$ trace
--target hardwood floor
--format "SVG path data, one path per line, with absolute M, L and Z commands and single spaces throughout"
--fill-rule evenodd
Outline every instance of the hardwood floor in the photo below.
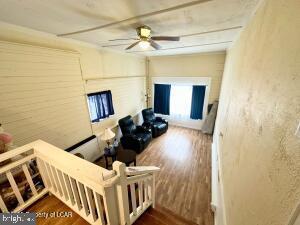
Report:
M 51 196 L 47 195 L 31 206 L 24 211 L 29 212 L 35 212 L 37 213 L 36 224 L 39 225 L 70 225 L 68 224 L 77 225 L 89 225 L 89 223 L 87 222 L 81 217 L 76 213 L 73 211 L 66 205 L 58 199 L 52 195 Z M 71 216 L 67 217 L 59 217 L 54 213 L 63 213 L 61 212 L 70 213 L 71 213 Z M 55 215 L 55 217 L 50 217 L 50 215 Z
M 139 225 L 190 225 L 194 224 L 203 225 L 213 225 L 213 216 L 210 208 L 211 184 L 210 170 L 211 170 L 210 156 L 211 148 L 211 137 L 203 134 L 199 131 L 178 127 L 171 126 L 166 134 L 154 139 L 148 147 L 142 153 L 137 156 L 137 165 L 153 165 L 162 168 L 156 179 L 156 209 L 150 209 L 134 224 Z M 64 211 L 71 212 L 69 208 L 53 196 L 48 196 L 29 208 L 29 211 L 41 212 Z M 37 224 L 73 224 L 82 225 L 89 224 L 73 212 L 72 218 L 56 219 L 47 219 L 39 218 Z M 102 166 L 106 165 L 103 159 L 97 162 Z
M 202 134 L 200 131 L 184 128 L 171 126 L 167 133 L 153 140 L 147 149 L 137 156 L 137 165 L 153 165 L 161 168 L 156 180 L 156 203 L 161 206 L 184 218 L 192 221 L 200 225 L 213 225 L 213 216 L 210 205 L 211 197 L 211 142 L 212 140 L 210 136 Z
M 198 225 L 195 223 L 185 219 L 162 207 L 158 206 L 157 205 L 155 209 L 150 207 L 142 216 L 138 218 L 134 225 Z
M 184 218 L 200 225 L 213 225 L 213 216 L 210 205 L 211 197 L 211 149 L 212 137 L 196 130 L 174 126 L 170 126 L 167 132 L 161 136 L 153 139 L 148 147 L 141 153 L 137 157 L 137 166 L 156 166 L 162 168 L 156 179 L 156 203 L 159 205 Z M 105 163 L 102 158 L 98 163 L 105 168 Z
M 89 223 L 87 222 L 58 199 L 52 195 L 53 196 L 48 195 L 40 200 L 25 211 L 30 212 L 37 212 L 37 218 L 36 225 L 68 225 L 70 224 L 75 225 L 88 225 Z M 144 213 L 133 225 L 198 225 L 181 217 L 162 207 L 158 206 L 154 209 L 150 207 L 148 210 L 147 209 Z M 58 217 L 57 214 L 55 213 L 59 213 L 63 215 L 67 215 L 69 217 Z M 50 215 L 56 215 L 55 217 Z

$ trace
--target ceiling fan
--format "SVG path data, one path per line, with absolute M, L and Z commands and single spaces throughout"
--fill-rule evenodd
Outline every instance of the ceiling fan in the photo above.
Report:
M 151 28 L 145 25 L 142 26 L 138 27 L 137 26 L 136 30 L 138 37 L 138 38 L 118 39 L 110 40 L 110 41 L 129 40 L 137 40 L 137 41 L 126 48 L 126 50 L 128 50 L 132 48 L 138 44 L 143 49 L 145 49 L 151 46 L 155 49 L 157 50 L 161 49 L 161 46 L 154 41 L 179 41 L 181 37 L 177 36 L 151 36 Z

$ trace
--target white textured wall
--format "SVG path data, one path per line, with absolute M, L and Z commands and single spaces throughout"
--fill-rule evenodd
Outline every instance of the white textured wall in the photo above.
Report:
M 300 44 L 299 40 L 300 34 L 300 0 L 266 0 L 262 4 L 253 18 L 243 31 L 238 40 L 228 52 L 221 92 L 216 132 L 215 137 L 219 137 L 219 148 L 221 168 L 221 176 L 224 186 L 224 194 L 227 225 L 287 225 L 293 210 L 299 202 L 300 198 L 300 139 L 294 135 L 300 119 Z M 222 133 L 223 137 L 218 135 Z

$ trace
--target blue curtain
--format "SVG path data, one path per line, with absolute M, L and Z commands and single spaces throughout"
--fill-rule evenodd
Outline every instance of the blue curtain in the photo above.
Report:
M 91 120 L 92 122 L 96 122 L 100 120 L 101 119 L 109 117 L 109 116 L 114 114 L 114 111 L 112 99 L 112 95 L 110 90 L 106 91 L 98 92 L 96 93 L 88 94 L 88 98 L 89 108 Z
M 193 119 L 202 119 L 203 117 L 203 108 L 205 96 L 205 92 L 206 86 L 201 86 L 195 85 L 193 86 L 192 95 L 191 109 L 190 118 Z
M 170 95 L 171 85 L 163 84 L 155 84 L 154 97 L 154 112 L 157 113 L 165 115 L 170 115 Z

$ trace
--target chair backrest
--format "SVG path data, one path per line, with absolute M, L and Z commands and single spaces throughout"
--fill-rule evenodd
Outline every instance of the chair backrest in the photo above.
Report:
M 156 117 L 155 119 L 155 115 L 154 112 L 152 108 L 149 108 L 142 110 L 142 115 L 145 123 L 146 122 L 151 122 L 155 121 Z
M 136 130 L 136 126 L 133 121 L 131 116 L 129 115 L 119 120 L 118 123 L 120 127 L 123 134 L 123 135 L 126 134 L 131 134 L 135 132 Z

